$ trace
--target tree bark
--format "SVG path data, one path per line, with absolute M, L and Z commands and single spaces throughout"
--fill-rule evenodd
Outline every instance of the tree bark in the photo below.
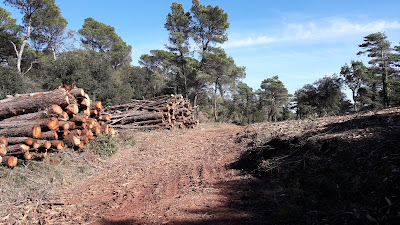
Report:
M 37 125 L 44 129 L 48 128 L 48 129 L 52 130 L 56 128 L 57 128 L 59 123 L 57 118 L 53 117 L 49 118 L 45 118 L 36 120 L 27 120 L 23 121 L 21 120 L 13 122 L 6 122 L 0 121 L 0 130 L 5 129 L 17 128 L 27 126 L 32 126 Z
M 5 129 L 0 130 L 0 134 L 1 136 L 12 137 L 31 137 L 36 138 L 40 137 L 41 133 L 41 128 L 39 125 L 35 125 L 33 126 L 29 126 L 17 127 L 13 128 Z
M 13 100 L 15 101 L 10 101 L 5 104 L 0 104 L 0 120 L 18 115 L 41 111 L 41 109 L 49 107 L 54 104 L 64 106 L 69 104 L 69 99 L 64 89 L 60 88 L 48 93 L 32 97 L 24 97 Z
M 58 138 L 57 132 L 52 130 L 53 131 L 49 131 L 41 133 L 42 134 L 38 137 L 36 137 L 42 139 L 47 140 L 57 140 Z
M 149 112 L 151 113 L 144 114 L 144 115 L 128 117 L 124 118 L 121 120 L 121 124 L 125 124 L 135 122 L 147 120 L 151 120 L 162 119 L 163 117 L 164 116 L 160 113 L 155 113 Z
M 22 154 L 30 149 L 30 146 L 23 144 L 17 144 L 15 145 L 9 145 L 7 148 L 7 155 L 11 155 Z
M 21 144 L 33 145 L 34 141 L 34 139 L 29 137 L 8 137 L 7 139 L 10 145 Z

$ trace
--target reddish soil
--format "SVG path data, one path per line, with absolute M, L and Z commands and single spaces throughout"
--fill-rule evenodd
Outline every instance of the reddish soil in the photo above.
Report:
M 240 175 L 239 171 L 228 169 L 228 165 L 234 161 L 245 149 L 235 142 L 236 135 L 243 128 L 233 125 L 210 125 L 197 129 L 189 130 L 139 132 L 135 134 L 136 145 L 132 148 L 122 150 L 106 162 L 109 164 L 108 168 L 98 175 L 81 182 L 65 192 L 59 197 L 74 196 L 68 199 L 68 204 L 63 206 L 52 206 L 48 211 L 49 217 L 42 220 L 49 223 L 65 221 L 70 224 L 93 224 L 97 225 L 114 224 L 241 224 L 251 221 L 252 215 L 248 212 L 240 210 L 232 204 L 232 199 L 239 198 L 240 193 L 229 188 L 237 182 L 243 183 L 248 177 Z

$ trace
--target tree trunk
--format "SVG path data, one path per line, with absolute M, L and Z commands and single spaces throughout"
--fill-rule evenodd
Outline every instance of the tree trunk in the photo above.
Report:
M 0 104 L 0 120 L 18 115 L 30 113 L 40 111 L 41 109 L 49 107 L 54 104 L 64 106 L 69 104 L 69 99 L 66 93 L 65 89 L 60 88 L 55 90 L 51 92 L 36 96 L 30 97 L 24 97 L 13 100 L 15 101 L 10 101 L 5 104 Z
M 1 136 L 12 137 L 31 137 L 36 138 L 40 137 L 41 133 L 41 128 L 39 125 L 36 125 L 32 126 L 26 126 L 0 130 L 0 134 Z
M 14 145 L 11 145 L 7 147 L 7 155 L 11 155 L 22 154 L 30 149 L 31 148 L 27 145 L 23 144 L 18 144 Z
M 22 42 L 21 46 L 20 47 L 19 51 L 18 51 L 16 46 L 13 42 L 14 50 L 16 51 L 17 59 L 17 69 L 20 74 L 23 74 L 21 69 L 21 65 L 22 57 L 24 50 L 24 48 L 26 44 L 30 38 L 31 32 L 31 26 L 32 20 L 31 16 L 29 16 L 28 21 L 27 31 L 27 35 L 26 36 Z
M 352 90 L 353 105 L 353 108 L 354 112 L 357 112 L 356 103 L 356 99 L 355 90 Z
M 382 75 L 383 92 L 383 104 L 385 108 L 387 108 L 389 104 L 388 94 L 387 79 L 387 72 L 385 67 Z
M 61 107 L 57 105 L 53 105 L 49 107 L 49 108 L 42 111 L 20 115 L 8 118 L 1 121 L 0 122 L 0 123 L 9 122 L 15 122 L 33 120 L 45 118 L 55 117 L 60 118 L 64 120 L 68 120 L 68 118 L 65 118 L 63 115 L 63 111 Z
M 217 122 L 217 82 L 215 83 L 214 98 L 213 111 L 214 117 L 214 121 Z
M 39 126 L 42 128 L 47 128 L 51 130 L 52 130 L 58 127 L 58 119 L 54 117 L 50 117 L 52 118 L 46 118 L 35 120 L 21 120 L 13 122 L 6 122 L 0 121 L 0 130 L 5 129 L 17 128 L 21 127 L 38 125 Z
M 12 145 L 18 144 L 22 144 L 33 145 L 34 141 L 34 139 L 29 137 L 8 137 L 7 139 L 9 144 Z
M 150 120 L 162 119 L 163 117 L 162 113 L 154 113 L 150 112 L 148 113 L 143 115 L 135 116 L 124 118 L 121 120 L 121 124 L 126 124 L 128 123 L 141 121 Z
M 57 140 L 58 138 L 58 136 L 56 131 L 49 131 L 45 132 L 41 133 L 42 134 L 38 137 L 36 137 L 42 139 L 47 140 Z

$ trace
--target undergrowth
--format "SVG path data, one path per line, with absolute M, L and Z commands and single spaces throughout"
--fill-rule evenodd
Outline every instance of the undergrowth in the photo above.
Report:
M 88 148 L 96 154 L 102 156 L 110 156 L 116 153 L 118 149 L 118 146 L 116 138 L 115 139 L 112 135 L 104 134 L 97 137 L 92 141 L 89 142 L 88 147 Z
M 253 136 L 252 145 L 230 168 L 241 170 L 257 178 L 255 188 L 249 191 L 259 198 L 249 200 L 249 207 L 253 210 L 259 210 L 259 215 L 267 218 L 271 223 L 310 224 L 397 224 L 400 219 L 400 162 L 398 134 L 400 130 L 400 115 L 381 115 L 350 120 L 337 123 L 327 124 L 324 129 L 308 130 L 296 136 L 289 137 L 284 135 L 272 137 L 267 136 L 263 137 L 263 133 L 271 131 L 261 130 Z

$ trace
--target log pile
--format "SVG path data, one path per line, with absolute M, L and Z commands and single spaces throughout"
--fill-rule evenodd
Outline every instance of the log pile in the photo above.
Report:
M 198 122 L 194 118 L 194 112 L 188 100 L 184 99 L 182 95 L 164 95 L 144 100 L 132 100 L 129 104 L 105 107 L 103 116 L 110 116 L 109 124 L 116 128 L 123 129 L 136 129 L 145 130 L 162 129 L 193 128 L 198 126 Z
M 102 106 L 101 102 L 92 102 L 88 94 L 81 88 L 77 88 L 73 85 L 60 87 L 52 91 L 11 96 L 0 101 L 0 164 L 13 167 L 18 163 L 18 158 L 27 159 L 41 159 L 47 156 L 47 151 L 59 151 L 66 146 L 73 148 L 82 148 L 97 135 L 104 133 L 108 133 L 115 134 L 115 130 L 106 123 L 111 118 L 108 116 L 102 116 Z

